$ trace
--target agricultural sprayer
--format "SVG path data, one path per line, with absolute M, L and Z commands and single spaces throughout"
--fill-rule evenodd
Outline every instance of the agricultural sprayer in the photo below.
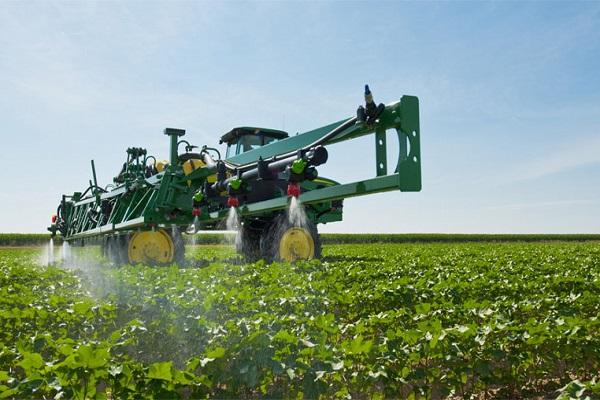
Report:
M 106 255 L 117 263 L 140 263 L 163 264 L 184 261 L 184 242 L 182 236 L 192 225 L 194 230 L 220 230 L 233 211 L 240 222 L 235 243 L 237 251 L 250 259 L 285 260 L 318 258 L 321 252 L 317 224 L 342 220 L 343 198 L 395 190 L 421 191 L 420 131 L 418 98 L 404 95 L 400 101 L 388 105 L 376 104 L 367 85 L 365 91 L 365 106 L 360 106 L 355 116 L 294 136 L 280 130 L 251 127 L 237 127 L 223 135 L 219 143 L 227 145 L 224 158 L 217 149 L 205 146 L 199 148 L 182 139 L 185 130 L 168 128 L 164 132 L 170 139 L 170 160 L 159 160 L 142 148 L 128 148 L 126 161 L 112 183 L 101 188 L 98 183 L 93 159 L 92 177 L 86 190 L 63 196 L 49 230 L 54 236 L 57 232 L 68 242 L 84 243 L 90 240 L 100 241 Z M 374 136 L 375 164 L 375 177 L 350 183 L 341 183 L 319 176 L 317 168 L 328 161 L 327 146 L 371 134 Z M 393 129 L 398 136 L 398 159 L 390 166 L 393 172 L 388 172 L 386 133 Z M 300 202 L 304 208 L 305 218 L 300 222 L 288 218 L 287 211 L 291 202 Z

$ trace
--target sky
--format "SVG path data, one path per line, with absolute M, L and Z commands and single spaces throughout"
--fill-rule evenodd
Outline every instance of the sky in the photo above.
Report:
M 174 2 L 42 2 L 3 2 L 0 8 L 0 181 L 0 232 L 44 232 L 62 194 L 83 190 L 91 176 L 89 160 L 94 158 L 101 185 L 111 182 L 125 159 L 125 148 L 138 145 L 163 158 L 168 158 L 168 139 L 161 133 L 166 126 L 187 129 L 186 138 L 196 144 L 217 145 L 219 136 L 236 126 L 262 126 L 300 133 L 353 115 L 362 101 L 363 85 L 368 82 L 377 102 L 392 103 L 407 94 L 420 97 L 422 191 L 417 193 L 391 192 L 345 200 L 344 221 L 319 227 L 324 232 L 600 233 L 600 2 Z M 330 147 L 330 159 L 320 174 L 345 183 L 375 176 L 374 140 L 372 136 Z M 398 149 L 391 135 L 390 156 Z

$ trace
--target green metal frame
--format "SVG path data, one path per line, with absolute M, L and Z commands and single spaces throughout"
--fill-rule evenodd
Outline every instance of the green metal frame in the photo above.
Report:
M 147 158 L 144 149 L 128 149 L 128 160 L 122 179 L 114 189 L 104 193 L 97 185 L 95 168 L 92 160 L 93 182 L 90 181 L 91 196 L 81 199 L 79 193 L 63 197 L 61 204 L 61 224 L 48 228 L 55 234 L 58 230 L 68 241 L 140 229 L 149 229 L 162 226 L 186 226 L 192 223 L 192 196 L 215 171 L 210 168 L 198 168 L 186 176 L 179 161 L 178 140 L 186 131 L 168 128 L 164 133 L 171 138 L 170 163 L 165 170 L 148 178 L 143 175 Z M 421 159 L 420 148 L 419 103 L 416 96 L 403 96 L 400 101 L 387 105 L 375 124 L 369 126 L 364 123 L 356 123 L 332 137 L 328 134 L 348 120 L 341 121 L 310 131 L 283 139 L 227 159 L 228 165 L 241 167 L 255 162 L 260 158 L 265 159 L 296 151 L 317 142 L 324 146 L 372 134 L 374 138 L 376 160 L 374 178 L 339 185 L 331 179 L 320 185 L 307 181 L 302 184 L 304 191 L 299 198 L 302 203 L 309 206 L 309 216 L 316 223 L 339 221 L 342 217 L 342 211 L 332 206 L 333 202 L 347 198 L 394 190 L 407 191 L 421 191 Z M 261 217 L 268 218 L 288 207 L 288 197 L 282 192 L 278 197 L 239 206 L 241 218 Z M 202 229 L 215 229 L 227 216 L 228 208 L 209 204 L 203 206 L 198 222 Z M 389 173 L 390 162 L 387 158 L 386 134 L 387 130 L 396 130 L 399 142 L 399 154 L 393 172 Z M 144 157 L 140 164 L 140 154 Z

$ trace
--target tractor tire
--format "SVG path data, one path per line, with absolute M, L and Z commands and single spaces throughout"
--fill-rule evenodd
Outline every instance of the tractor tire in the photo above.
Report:
M 149 265 L 158 266 L 165 266 L 173 264 L 183 265 L 185 261 L 185 244 L 181 233 L 179 229 L 171 229 L 169 230 L 161 229 L 155 230 L 142 230 L 129 235 L 125 249 L 125 258 L 124 263 Z
M 321 257 L 321 242 L 316 225 L 312 221 L 307 220 L 300 226 L 291 222 L 286 214 L 279 214 L 273 221 L 263 232 L 260 241 L 260 248 L 262 257 L 268 262 L 293 262 L 299 260 L 317 259 Z

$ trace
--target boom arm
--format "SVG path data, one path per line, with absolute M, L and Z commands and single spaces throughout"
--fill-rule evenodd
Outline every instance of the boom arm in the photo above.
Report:
M 400 101 L 386 106 L 376 122 L 372 125 L 357 123 L 356 118 L 341 121 L 247 152 L 226 160 L 234 166 L 243 169 L 253 165 L 258 158 L 279 157 L 283 158 L 303 148 L 312 148 L 319 145 L 325 146 L 371 134 L 374 134 L 376 155 L 376 177 L 370 179 L 313 190 L 302 193 L 299 198 L 303 204 L 312 204 L 394 190 L 409 191 L 421 191 L 421 171 L 419 109 L 418 98 L 414 96 L 403 96 Z M 284 196 L 245 205 L 240 208 L 242 215 L 249 216 L 285 208 L 288 201 Z M 395 129 L 399 140 L 399 153 L 393 174 L 388 174 L 388 165 L 386 153 L 386 130 Z M 226 209 L 209 214 L 211 218 L 225 218 Z

